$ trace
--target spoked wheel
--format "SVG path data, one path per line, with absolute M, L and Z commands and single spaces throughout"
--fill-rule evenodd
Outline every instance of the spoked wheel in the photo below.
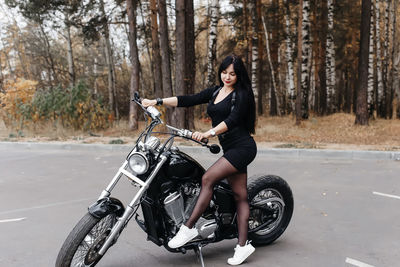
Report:
M 291 189 L 285 180 L 277 176 L 269 175 L 264 175 L 260 176 L 252 177 L 248 186 L 248 191 L 250 211 L 249 222 L 249 237 L 253 242 L 255 244 L 263 245 L 271 243 L 279 237 L 286 229 L 290 221 L 293 211 L 293 197 Z
M 116 214 L 112 213 L 100 219 L 95 217 L 88 213 L 78 222 L 65 241 L 58 255 L 56 262 L 56 267 L 80 267 L 95 266 L 103 256 L 97 253 L 104 243 L 116 221 Z

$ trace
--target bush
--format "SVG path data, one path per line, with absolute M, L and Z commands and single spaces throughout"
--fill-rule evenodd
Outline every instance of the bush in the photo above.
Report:
M 2 108 L 0 113 L 3 120 L 7 128 L 22 128 L 24 123 L 24 119 L 31 114 L 31 103 L 35 93 L 36 89 L 37 82 L 30 80 L 18 79 L 15 81 L 6 81 L 3 88 L 4 92 L 0 93 L 0 103 Z
M 59 87 L 46 89 L 18 91 L 21 96 L 15 97 L 15 90 L 6 90 L 1 99 L 3 105 L 5 105 L 5 116 L 8 122 L 22 120 L 28 123 L 33 123 L 51 121 L 55 123 L 60 122 L 64 127 L 71 128 L 78 130 L 90 130 L 103 129 L 109 126 L 110 122 L 110 114 L 101 99 L 94 100 L 91 95 L 91 91 L 83 81 L 75 86 L 66 89 Z M 12 123 L 6 123 L 6 127 L 12 125 Z

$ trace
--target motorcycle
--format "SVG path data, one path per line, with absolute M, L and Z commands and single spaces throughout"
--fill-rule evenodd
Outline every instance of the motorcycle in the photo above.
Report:
M 169 252 L 184 253 L 188 250 L 194 250 L 203 266 L 202 247 L 208 244 L 238 237 L 236 217 L 236 207 L 233 193 L 228 183 L 224 180 L 217 183 L 214 187 L 212 200 L 204 213 L 195 225 L 199 233 L 197 237 L 182 247 L 175 249 L 168 247 L 168 241 L 176 234 L 180 227 L 190 216 L 196 203 L 200 191 L 202 174 L 206 171 L 200 164 L 173 144 L 176 137 L 187 139 L 209 148 L 210 152 L 216 154 L 220 153 L 220 147 L 215 144 L 209 145 L 208 140 L 204 139 L 200 142 L 191 138 L 192 132 L 186 129 L 180 129 L 164 124 L 171 131 L 167 133 L 157 133 L 167 135 L 167 140 L 162 143 L 154 131 L 155 126 L 162 124 L 161 115 L 157 108 L 152 106 L 145 108 L 141 103 L 140 96 L 136 93 L 133 101 L 143 109 L 145 116 L 150 117 L 150 122 L 138 138 L 133 149 L 129 153 L 126 159 L 107 187 L 103 190 L 96 202 L 89 207 L 87 212 L 76 225 L 65 240 L 59 252 L 56 262 L 56 267 L 83 266 L 95 266 L 105 254 L 110 247 L 116 243 L 123 230 L 133 216 L 141 229 L 147 233 L 148 240 L 159 246 L 164 246 Z M 248 196 L 250 211 L 248 237 L 254 245 L 266 245 L 271 243 L 281 236 L 289 224 L 293 211 L 293 195 L 288 183 L 280 177 L 273 175 L 262 175 L 254 176 L 248 179 Z M 111 197 L 111 193 L 122 177 L 126 177 L 135 186 L 140 188 L 126 207 L 117 198 Z M 137 212 L 141 207 L 143 219 Z

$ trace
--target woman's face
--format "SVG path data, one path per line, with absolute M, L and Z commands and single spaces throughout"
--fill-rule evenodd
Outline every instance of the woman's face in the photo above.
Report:
M 234 69 L 233 64 L 230 64 L 226 69 L 221 72 L 221 79 L 224 84 L 225 87 L 231 87 L 236 83 L 237 79 L 236 73 L 235 73 Z

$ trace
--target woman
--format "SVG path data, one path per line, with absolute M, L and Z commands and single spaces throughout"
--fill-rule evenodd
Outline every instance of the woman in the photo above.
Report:
M 224 153 L 203 175 L 201 189 L 198 200 L 190 217 L 181 227 L 176 236 L 169 241 L 168 246 L 172 248 L 181 247 L 198 235 L 197 229 L 193 227 L 210 203 L 212 196 L 214 184 L 220 180 L 227 179 L 233 190 L 237 207 L 238 237 L 238 243 L 233 257 L 228 259 L 228 265 L 240 265 L 255 249 L 247 240 L 248 229 L 249 207 L 247 197 L 247 167 L 255 158 L 257 151 L 256 145 L 250 134 L 255 133 L 255 103 L 250 80 L 247 72 L 241 59 L 234 55 L 225 58 L 219 68 L 218 74 L 220 85 L 206 89 L 197 94 L 153 100 L 144 99 L 142 102 L 144 106 L 158 105 L 162 104 L 175 107 L 187 107 L 199 104 L 208 103 L 207 111 L 212 120 L 212 129 L 205 132 L 194 132 L 192 138 L 199 141 L 205 138 L 218 137 Z

